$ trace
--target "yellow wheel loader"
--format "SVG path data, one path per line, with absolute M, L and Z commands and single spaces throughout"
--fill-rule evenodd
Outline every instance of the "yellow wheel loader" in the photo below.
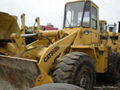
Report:
M 99 21 L 99 26 L 100 26 L 100 33 L 101 35 L 100 35 L 100 38 L 102 41 L 101 42 L 104 43 L 107 40 L 107 44 L 108 44 L 107 46 L 110 48 L 111 48 L 111 51 L 117 52 L 117 53 L 120 53 L 120 52 L 118 51 L 119 49 L 118 47 L 120 46 L 118 45 L 119 44 L 119 38 L 120 36 L 119 36 L 119 31 L 120 29 L 118 29 L 118 32 L 116 28 L 116 23 L 113 24 L 107 24 L 107 22 L 105 20 L 101 20 Z M 119 25 L 119 24 L 118 24 Z M 119 27 L 118 28 L 119 28 Z
M 107 83 L 119 82 L 120 74 L 119 69 L 120 71 L 119 66 L 120 66 L 119 63 L 120 58 L 119 43 L 120 36 L 119 34 L 119 30 L 117 33 L 116 24 L 112 25 L 113 24 L 106 24 L 108 23 L 104 20 L 100 20 L 99 23 L 101 35 L 100 34 L 101 43 L 107 42 L 107 46 L 109 51 L 108 64 L 108 71 L 103 74 L 102 75 L 102 79 L 105 79 L 103 80 L 109 82 Z M 98 77 L 101 79 L 101 76 Z M 112 79 L 109 79 L 110 78 Z
M 50 31 L 45 31 L 37 30 L 34 32 L 30 34 L 21 34 L 20 30 L 16 24 L 16 20 L 11 16 L 7 14 L 0 13 L 0 69 L 0 79 L 6 83 L 9 83 L 12 88 L 16 88 L 20 90 L 24 90 L 29 88 L 31 87 L 38 86 L 43 84 L 52 83 L 67 83 L 77 85 L 87 90 L 93 90 L 93 87 L 96 82 L 97 84 L 97 79 L 99 75 L 102 77 L 101 74 L 103 75 L 107 73 L 111 67 L 111 64 L 117 65 L 115 64 L 117 63 L 110 63 L 109 65 L 110 53 L 111 51 L 108 46 L 108 40 L 104 40 L 102 44 L 101 41 L 100 37 L 99 20 L 99 15 L 98 6 L 90 0 L 77 0 L 79 1 L 75 1 L 66 3 L 65 7 L 64 22 L 64 29 L 62 30 Z M 117 73 L 119 77 L 120 76 L 120 72 L 115 72 L 120 70 L 120 68 L 116 68 L 116 70 L 109 73 L 112 77 L 107 79 L 109 79 L 120 80 L 120 78 L 115 76 L 114 74 Z M 35 38 L 36 40 L 26 45 L 26 38 L 30 38 L 29 37 Z M 119 59 L 118 55 L 113 58 L 112 56 L 112 60 L 119 63 Z M 8 18 L 7 20 L 5 19 Z

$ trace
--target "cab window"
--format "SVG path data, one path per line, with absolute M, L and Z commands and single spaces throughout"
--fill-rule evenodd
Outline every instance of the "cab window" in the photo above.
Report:
M 102 23 L 99 24 L 100 28 L 100 32 L 102 32 L 103 28 Z
M 92 28 L 96 30 L 97 28 L 97 9 L 94 7 L 92 7 Z
M 90 2 L 88 2 L 90 1 L 86 2 L 86 4 L 84 12 L 82 25 L 84 27 L 90 27 Z
M 76 27 L 81 26 L 81 21 L 83 13 L 84 3 L 85 2 L 75 2 L 73 3 L 68 3 L 65 8 L 65 16 L 64 27 Z

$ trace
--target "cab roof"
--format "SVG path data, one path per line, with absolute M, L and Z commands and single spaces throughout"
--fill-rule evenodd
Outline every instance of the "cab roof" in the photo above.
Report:
M 91 0 L 72 0 L 68 2 L 65 3 L 67 4 L 77 2 L 81 1 L 79 2 L 83 1 L 84 2 L 89 1 L 98 8 L 98 6 Z

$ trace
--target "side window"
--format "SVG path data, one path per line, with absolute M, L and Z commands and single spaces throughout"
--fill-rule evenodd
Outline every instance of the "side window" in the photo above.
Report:
M 85 7 L 83 19 L 82 26 L 86 27 L 90 27 L 90 2 L 86 2 L 86 6 Z
M 101 33 L 103 29 L 102 24 L 102 23 L 99 24 L 100 27 L 100 31 Z
M 97 29 L 97 9 L 94 7 L 92 7 L 92 27 L 93 29 Z

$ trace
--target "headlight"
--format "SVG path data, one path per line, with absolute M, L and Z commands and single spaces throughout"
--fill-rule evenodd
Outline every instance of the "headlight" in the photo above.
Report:
M 86 29 L 84 32 L 85 35 L 88 35 L 89 33 L 88 29 L 87 31 Z

